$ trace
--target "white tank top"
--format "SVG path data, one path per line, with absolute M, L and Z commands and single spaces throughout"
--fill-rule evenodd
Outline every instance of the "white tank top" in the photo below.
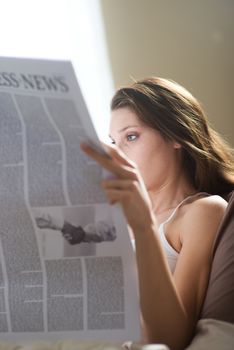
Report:
M 189 200 L 193 199 L 199 196 L 209 196 L 209 194 L 205 192 L 200 192 L 193 195 L 191 195 L 187 197 L 179 203 L 167 220 L 160 224 L 158 231 L 159 231 L 159 235 L 162 245 L 163 249 L 164 249 L 169 266 L 172 273 L 174 272 L 177 261 L 179 254 L 169 243 L 166 238 L 165 234 L 165 230 L 164 228 L 165 224 L 169 222 L 175 215 L 177 211 L 185 202 L 189 202 Z

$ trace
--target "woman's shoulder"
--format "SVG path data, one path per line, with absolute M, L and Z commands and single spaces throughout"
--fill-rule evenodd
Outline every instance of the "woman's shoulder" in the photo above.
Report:
M 189 215 L 201 215 L 201 214 L 205 215 L 206 212 L 210 214 L 211 213 L 224 212 L 228 204 L 227 201 L 220 196 L 218 195 L 206 195 L 199 198 L 192 202 L 188 212 Z
M 182 234 L 187 236 L 191 234 L 192 235 L 196 230 L 196 235 L 197 237 L 204 234 L 203 233 L 205 230 L 208 234 L 209 231 L 211 235 L 215 235 L 219 225 L 221 222 L 225 212 L 228 203 L 219 195 L 208 195 L 196 199 L 188 206 L 186 211 L 183 217 L 182 228 L 183 226 Z

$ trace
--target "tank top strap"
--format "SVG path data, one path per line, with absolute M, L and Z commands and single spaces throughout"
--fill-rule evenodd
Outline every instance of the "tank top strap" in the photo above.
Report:
M 191 199 L 196 197 L 199 196 L 203 195 L 204 196 L 210 196 L 210 194 L 205 192 L 198 192 L 198 193 L 191 195 L 183 199 L 176 207 L 171 214 L 160 226 L 165 224 L 169 222 L 174 216 L 179 208 L 186 202 Z

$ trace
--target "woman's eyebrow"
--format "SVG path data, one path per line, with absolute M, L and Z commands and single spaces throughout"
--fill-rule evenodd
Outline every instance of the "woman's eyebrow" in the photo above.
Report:
M 130 128 L 135 127 L 140 127 L 140 125 L 130 125 L 128 126 L 127 126 L 117 131 L 119 133 L 120 133 Z M 112 136 L 109 134 L 108 136 L 113 140 Z
M 138 125 L 130 125 L 128 126 L 127 126 L 123 128 L 118 131 L 120 133 L 130 128 L 135 127 L 141 127 Z

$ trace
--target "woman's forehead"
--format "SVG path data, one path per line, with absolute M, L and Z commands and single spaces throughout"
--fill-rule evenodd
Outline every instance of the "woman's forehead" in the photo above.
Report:
M 143 124 L 144 123 L 140 120 L 135 112 L 128 108 L 120 108 L 111 112 L 110 129 L 110 131 L 115 132 L 116 132 L 121 129 L 128 127 L 129 125 L 136 126 L 142 126 Z

